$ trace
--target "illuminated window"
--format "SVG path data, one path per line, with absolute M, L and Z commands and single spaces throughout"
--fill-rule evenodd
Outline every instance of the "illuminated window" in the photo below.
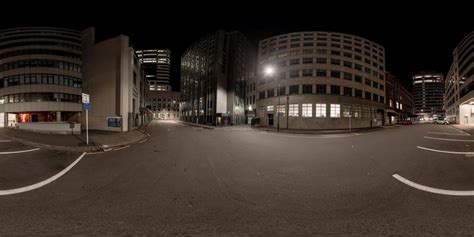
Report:
M 323 118 L 327 117 L 326 116 L 326 104 L 316 104 L 316 117 Z
M 296 104 L 290 104 L 289 107 L 289 117 L 299 117 L 299 110 L 298 106 L 300 105 Z
M 351 117 L 351 106 L 349 105 L 342 105 L 342 111 L 343 117 Z
M 359 106 L 354 106 L 353 109 L 353 117 L 357 118 L 361 118 L 362 116 L 362 108 Z
M 331 104 L 330 107 L 330 117 L 333 118 L 339 118 L 340 116 L 340 104 Z
M 302 117 L 310 117 L 314 116 L 312 114 L 312 104 L 302 104 Z
M 267 106 L 267 112 L 273 112 L 274 111 L 274 107 L 272 104 L 271 106 Z
M 286 112 L 286 105 L 278 105 L 277 108 L 277 112 L 281 115 L 279 116 L 284 116 Z

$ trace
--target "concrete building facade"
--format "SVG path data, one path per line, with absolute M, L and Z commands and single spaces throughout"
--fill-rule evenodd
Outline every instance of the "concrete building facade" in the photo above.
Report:
M 423 72 L 413 76 L 413 86 L 414 108 L 414 112 L 418 120 L 423 121 L 428 121 L 432 120 L 436 118 L 443 118 L 444 116 L 443 101 L 444 103 L 444 82 L 443 75 L 439 73 L 433 72 Z
M 330 32 L 308 32 L 295 32 L 271 37 L 260 41 L 258 53 L 257 106 L 257 115 L 262 126 L 267 126 L 294 129 L 341 129 L 371 127 L 383 124 L 385 95 L 385 51 L 382 46 L 366 39 L 356 36 L 342 33 Z
M 82 110 L 81 97 L 83 82 L 83 72 L 82 68 L 83 56 L 83 32 L 68 29 L 39 27 L 29 27 L 4 30 L 0 31 L 0 127 L 11 126 L 40 131 L 43 123 L 50 123 L 47 130 L 52 131 L 56 129 L 62 130 L 66 127 L 69 132 L 69 123 L 76 124 L 75 129 L 80 131 L 80 126 L 77 122 Z
M 446 117 L 451 123 L 468 124 L 474 124 L 474 30 L 464 38 L 453 51 L 453 62 L 446 77 L 445 84 L 445 103 Z
M 252 57 L 253 51 L 251 44 L 242 33 L 236 31 L 228 32 L 220 30 L 202 38 L 191 45 L 181 57 L 181 91 L 182 95 L 181 104 L 181 120 L 196 123 L 223 126 L 235 124 L 242 124 L 246 122 L 245 111 L 245 88 L 246 82 L 253 71 L 254 66 Z
M 393 75 L 387 72 L 385 77 L 386 79 L 385 83 L 386 87 L 385 102 L 386 109 L 385 110 L 386 114 L 385 118 L 386 120 L 385 124 L 390 125 L 413 119 L 414 111 L 414 104 L 413 97 L 410 90 L 405 87 L 402 82 Z
M 179 109 L 180 99 L 180 92 L 168 91 L 150 91 L 147 98 L 148 102 L 147 107 L 152 111 L 153 115 L 153 119 L 164 120 L 178 120 L 180 113 Z

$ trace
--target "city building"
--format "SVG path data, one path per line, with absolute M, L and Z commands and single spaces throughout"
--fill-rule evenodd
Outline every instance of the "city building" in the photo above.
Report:
M 134 49 L 130 46 L 129 37 L 120 34 L 119 36 L 105 40 L 94 45 L 90 52 L 91 57 L 85 62 L 84 68 L 85 74 L 83 86 L 84 92 L 90 95 L 90 100 L 91 108 L 89 111 L 89 129 L 125 132 L 133 129 L 148 121 L 149 111 L 145 109 L 145 93 L 147 84 L 137 56 Z M 85 123 L 85 116 L 81 116 L 82 123 Z
M 181 91 L 182 95 L 181 104 L 181 112 L 180 119 L 189 122 L 222 126 L 245 123 L 246 119 L 245 114 L 245 88 L 246 82 L 253 72 L 254 65 L 252 57 L 254 55 L 251 44 L 242 33 L 236 31 L 228 32 L 220 30 L 206 36 L 195 42 L 185 51 L 181 58 Z
M 443 75 L 439 73 L 433 72 L 422 72 L 413 76 L 413 88 L 414 108 L 414 112 L 418 120 L 423 121 L 428 121 L 432 120 L 436 118 L 440 118 L 444 117 L 443 101 L 444 95 L 444 84 Z
M 91 42 L 83 42 L 83 32 L 74 30 L 43 27 L 29 27 L 4 30 L 0 31 L 0 127 L 7 126 L 37 131 L 50 132 L 56 131 L 60 132 L 71 131 L 71 124 L 75 133 L 80 132 L 81 126 L 77 123 L 82 110 L 81 97 L 83 82 L 83 72 L 82 68 L 83 58 L 83 45 L 91 45 Z
M 447 75 L 445 82 L 445 103 L 446 117 L 450 122 L 464 124 L 474 124 L 474 30 L 464 38 L 453 51 L 453 62 Z
M 386 71 L 385 82 L 385 110 L 386 114 L 385 119 L 385 124 L 390 125 L 413 119 L 414 109 L 414 104 L 413 97 L 410 90 L 409 90 L 403 85 L 402 81 L 398 79 L 393 75 L 387 72 Z
M 148 49 L 144 50 L 137 50 L 136 52 L 140 62 L 145 72 L 145 77 L 148 82 L 150 91 L 171 91 L 170 80 L 170 50 L 166 49 Z
M 147 107 L 152 111 L 153 115 L 153 119 L 168 120 L 175 120 L 179 119 L 180 92 L 168 91 L 155 91 L 148 94 L 147 100 L 149 101 Z
M 293 129 L 346 129 L 378 126 L 383 124 L 385 95 L 385 51 L 382 46 L 366 39 L 356 36 L 342 33 L 330 32 L 296 32 L 274 36 L 260 41 L 258 53 L 257 115 L 261 126 L 268 126 Z

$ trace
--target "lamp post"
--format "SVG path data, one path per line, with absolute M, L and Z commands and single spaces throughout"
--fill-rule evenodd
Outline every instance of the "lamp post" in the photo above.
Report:
M 279 132 L 280 128 L 280 123 L 279 125 L 280 118 L 280 114 L 279 110 L 280 104 L 280 93 L 281 83 L 279 79 L 278 80 L 278 86 L 277 90 L 278 102 L 276 109 L 277 113 L 277 132 Z M 266 77 L 270 77 L 274 76 L 275 70 L 275 68 L 274 67 L 270 65 L 265 68 L 265 75 Z

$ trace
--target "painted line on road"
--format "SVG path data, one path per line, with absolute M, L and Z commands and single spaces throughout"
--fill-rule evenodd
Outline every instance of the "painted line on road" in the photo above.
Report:
M 358 133 L 351 133 L 350 135 L 332 134 L 327 134 L 316 136 L 303 136 L 293 135 L 277 134 L 266 132 L 261 132 L 264 134 L 268 134 L 268 135 L 285 137 L 300 138 L 304 138 L 319 139 L 317 138 L 326 139 L 342 138 L 356 136 L 361 135 Z
M 416 183 L 409 180 L 397 174 L 393 174 L 392 177 L 405 184 L 416 189 L 423 191 L 437 194 L 455 196 L 474 196 L 474 191 L 470 191 L 468 190 L 464 191 L 460 190 L 450 190 L 434 188 Z
M 8 195 L 17 194 L 34 190 L 40 188 L 53 182 L 61 177 L 74 167 L 86 154 L 86 152 L 83 152 L 76 160 L 67 167 L 55 175 L 43 181 L 27 186 L 19 188 L 6 190 L 0 190 L 0 196 Z
M 423 138 L 436 140 L 449 141 L 464 142 L 474 142 L 474 140 L 468 140 L 460 139 L 456 139 L 440 138 L 427 136 L 423 136 L 425 137 Z
M 88 152 L 85 154 L 89 155 L 92 155 L 105 153 L 105 151 L 101 151 L 99 152 Z
M 0 140 L 0 143 L 6 143 L 11 142 L 11 140 Z
M 130 147 L 130 145 L 128 145 L 126 146 L 114 149 L 114 151 L 125 149 Z
M 416 147 L 419 149 L 420 149 L 434 152 L 450 154 L 465 155 L 474 155 L 474 152 L 460 152 L 454 151 L 438 150 L 429 148 L 418 146 Z
M 460 136 L 470 136 L 470 134 L 459 134 L 451 133 L 435 132 L 428 132 L 426 133 L 435 134 L 445 135 Z
M 35 148 L 33 149 L 26 150 L 16 151 L 4 152 L 0 152 L 0 155 L 12 154 L 25 153 L 35 151 L 40 150 L 40 148 Z
M 141 143 L 140 144 L 145 142 L 149 140 L 147 139 L 145 139 L 137 143 Z

